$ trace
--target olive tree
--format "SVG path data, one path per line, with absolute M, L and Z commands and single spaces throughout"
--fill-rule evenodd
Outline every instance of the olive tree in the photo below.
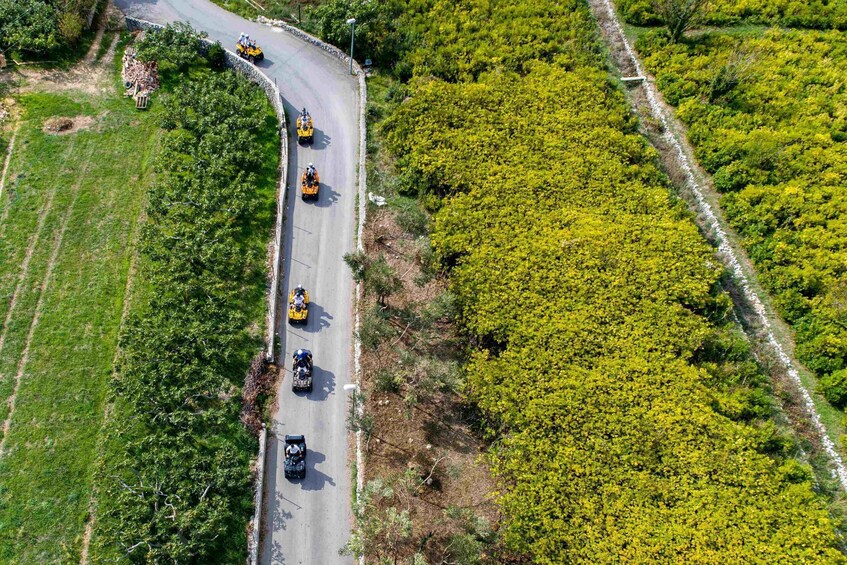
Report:
M 676 42 L 680 40 L 685 32 L 699 25 L 710 7 L 711 0 L 653 0 L 654 9 L 664 22 L 670 34 L 672 41 Z

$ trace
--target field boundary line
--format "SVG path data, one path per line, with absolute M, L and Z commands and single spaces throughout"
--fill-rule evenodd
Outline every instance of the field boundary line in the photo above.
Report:
M 22 380 L 25 367 L 29 357 L 30 346 L 41 315 L 44 297 L 49 287 L 53 272 L 68 224 L 73 213 L 82 182 L 88 170 L 88 159 L 86 159 L 84 168 L 80 173 L 78 179 L 73 188 L 73 195 L 66 211 L 50 257 L 44 279 L 39 290 L 39 295 L 22 354 L 18 364 L 13 391 L 11 395 L 6 401 L 9 407 L 9 412 L 2 426 L 0 444 L 0 461 L 5 454 L 5 446 L 15 411 L 17 394 Z M 4 330 L 3 339 L 7 335 Z
M 127 279 L 125 285 L 121 315 L 117 331 L 115 351 L 113 356 L 111 377 L 114 378 L 117 374 L 117 364 L 121 351 L 119 343 L 120 337 L 130 310 L 138 261 L 138 240 L 140 228 L 146 218 L 145 207 L 146 198 L 144 198 L 130 238 L 130 263 L 127 273 Z M 87 518 L 83 534 L 79 565 L 87 565 L 90 542 L 93 531 L 99 491 L 96 476 L 92 486 Z M 102 421 L 97 441 L 95 460 L 93 467 L 94 473 L 105 456 L 102 452 L 104 448 L 105 434 L 113 406 L 108 397 L 108 383 L 105 384 L 107 388 Z
M 755 276 L 755 270 L 750 263 L 751 276 L 745 274 L 740 257 L 746 258 L 742 249 L 735 249 L 729 235 L 732 231 L 722 218 L 720 208 L 711 206 L 694 171 L 696 160 L 689 156 L 677 134 L 681 128 L 663 107 L 661 95 L 644 69 L 638 56 L 627 38 L 611 0 L 588 0 L 611 52 L 612 42 L 616 40 L 622 45 L 637 75 L 648 77 L 639 84 L 643 87 L 651 115 L 662 125 L 662 137 L 675 151 L 675 159 L 685 178 L 685 187 L 690 190 L 694 200 L 686 199 L 698 214 L 703 217 L 703 222 L 712 234 L 710 238 L 717 244 L 717 255 L 730 274 L 733 281 L 754 314 L 764 340 L 770 347 L 802 400 L 802 407 L 811 421 L 825 452 L 833 466 L 833 476 L 838 479 L 842 490 L 847 491 L 847 471 L 834 443 L 829 436 L 809 391 L 804 385 L 797 368 L 799 364 L 789 356 L 784 345 L 776 336 L 772 320 L 766 306 L 758 291 L 754 289 L 750 278 Z M 602 25 L 600 18 L 605 8 L 607 20 L 617 37 L 611 37 L 609 30 Z M 736 307 L 745 310 L 740 300 L 733 299 Z M 630 101 L 637 111 L 638 103 Z
M 2 200 L 4 190 L 8 171 L 19 127 L 19 124 L 16 124 L 6 152 L 2 174 L 0 174 L 0 200 Z
M 7 334 L 9 324 L 16 308 L 19 295 L 25 281 L 29 273 L 29 266 L 33 255 L 40 240 L 46 218 L 52 210 L 53 201 L 57 192 L 55 183 L 53 190 L 49 192 L 48 198 L 40 212 L 36 225 L 35 232 L 27 247 L 18 277 L 18 281 L 10 301 L 9 308 L 3 322 L 2 329 L 0 329 L 0 353 L 3 350 Z M 66 154 L 70 154 L 75 144 L 72 142 Z M 4 220 L 6 217 L 7 207 L 4 211 Z

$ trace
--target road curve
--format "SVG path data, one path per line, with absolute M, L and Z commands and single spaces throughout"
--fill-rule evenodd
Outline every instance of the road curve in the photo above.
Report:
M 348 436 L 345 423 L 347 403 L 343 385 L 352 382 L 353 281 L 342 255 L 354 249 L 359 106 L 356 81 L 342 63 L 323 51 L 279 30 L 250 22 L 205 0 L 114 0 L 127 15 L 159 23 L 186 21 L 232 50 L 240 32 L 248 33 L 263 48 L 266 59 L 257 66 L 278 83 L 289 119 L 289 199 L 283 249 L 283 271 L 280 284 L 281 300 L 287 302 L 288 289 L 301 282 L 309 291 L 312 302 L 306 327 L 289 328 L 284 310 L 276 328 L 286 369 L 294 350 L 305 346 L 313 351 L 315 365 L 314 391 L 310 394 L 292 393 L 289 372 L 282 380 L 268 440 L 265 479 L 263 530 L 260 562 L 286 565 L 352 563 L 354 559 L 337 554 L 349 537 L 351 526 L 351 474 L 348 465 Z M 308 446 L 307 473 L 303 481 L 289 481 L 283 477 L 280 440 L 284 434 L 305 434 Z M 310 161 L 316 165 L 322 181 L 318 203 L 305 203 L 300 199 L 299 176 Z M 315 120 L 315 138 L 313 146 L 298 146 L 291 119 L 306 106 Z

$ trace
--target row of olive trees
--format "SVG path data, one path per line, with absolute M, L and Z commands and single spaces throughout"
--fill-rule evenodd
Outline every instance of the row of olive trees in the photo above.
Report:
M 122 359 L 111 389 L 120 406 L 112 420 L 110 444 L 117 446 L 110 459 L 97 520 L 103 535 L 121 555 L 121 563 L 231 563 L 242 561 L 246 540 L 244 526 L 251 511 L 250 461 L 258 446 L 239 422 L 241 380 L 261 342 L 250 328 L 261 309 L 265 286 L 264 265 L 265 239 L 272 221 L 267 213 L 274 196 L 260 174 L 279 152 L 267 140 L 276 140 L 276 123 L 266 99 L 256 87 L 235 73 L 210 71 L 197 54 L 197 34 L 182 25 L 149 35 L 138 48 L 139 57 L 159 59 L 167 83 L 179 81 L 178 87 L 162 96 L 163 142 L 156 161 L 157 177 L 148 194 L 140 247 L 142 272 L 149 294 L 146 304 L 131 316 L 121 341 Z
M 0 52 L 9 49 L 40 53 L 76 44 L 84 31 L 88 14 L 94 4 L 94 0 L 0 0 Z

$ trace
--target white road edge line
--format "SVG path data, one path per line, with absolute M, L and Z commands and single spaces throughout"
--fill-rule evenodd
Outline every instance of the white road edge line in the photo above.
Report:
M 702 189 L 696 179 L 688 157 L 677 138 L 667 116 L 658 101 L 660 95 L 649 79 L 642 82 L 654 118 L 659 120 L 663 127 L 663 136 L 676 150 L 680 164 L 684 169 L 686 180 L 694 195 L 701 212 L 705 217 L 718 242 L 718 249 L 724 260 L 724 264 L 729 267 L 734 277 L 741 287 L 746 299 L 753 307 L 769 343 L 803 398 L 804 406 L 818 433 L 825 451 L 833 463 L 835 472 L 843 490 L 847 491 L 847 471 L 841 458 L 827 432 L 810 394 L 804 385 L 794 364 L 775 335 L 764 304 L 756 292 L 752 289 L 735 252 L 729 243 L 725 229 L 703 194 Z M 639 76 L 647 76 L 642 67 L 639 59 L 626 37 L 611 0 L 603 0 L 611 22 L 618 33 L 628 55 Z

